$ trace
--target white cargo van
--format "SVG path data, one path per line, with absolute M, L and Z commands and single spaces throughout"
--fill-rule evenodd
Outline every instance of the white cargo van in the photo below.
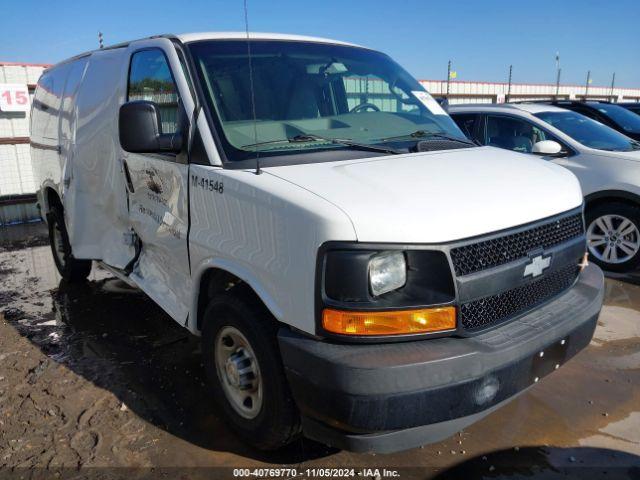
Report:
M 145 292 L 182 326 L 202 338 L 203 359 L 219 409 L 244 439 L 261 448 L 274 449 L 302 434 L 328 444 L 357 451 L 394 451 L 442 439 L 489 413 L 564 363 L 590 342 L 602 303 L 603 277 L 598 267 L 586 264 L 581 190 L 575 176 L 561 167 L 506 151 L 472 144 L 420 84 L 386 55 L 366 48 L 323 39 L 269 34 L 204 33 L 148 38 L 84 54 L 47 69 L 39 81 L 33 106 L 31 142 L 42 211 L 48 222 L 55 261 L 65 281 L 85 280 L 94 260 Z

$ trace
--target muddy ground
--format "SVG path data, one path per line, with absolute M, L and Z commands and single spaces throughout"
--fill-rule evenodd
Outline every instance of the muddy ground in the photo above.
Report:
M 141 292 L 133 290 L 95 267 L 87 285 L 71 286 L 60 283 L 41 225 L 0 228 L 0 478 L 47 478 L 55 475 L 66 478 L 203 478 L 232 477 L 234 467 L 294 466 L 306 477 L 305 468 L 354 467 L 365 476 L 375 477 L 376 471 L 362 471 L 366 468 L 398 469 L 403 478 L 640 478 L 640 287 L 628 281 L 607 279 L 606 303 L 592 344 L 581 354 L 507 406 L 446 441 L 405 452 L 388 455 L 364 455 L 338 451 L 304 439 L 277 453 L 263 453 L 247 447 L 224 425 L 205 387 L 198 340 L 179 327 Z

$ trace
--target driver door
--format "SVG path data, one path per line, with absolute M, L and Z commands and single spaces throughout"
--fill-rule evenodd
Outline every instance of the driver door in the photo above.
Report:
M 143 290 L 177 321 L 184 324 L 187 318 L 190 286 L 190 273 L 188 253 L 188 197 L 187 182 L 189 170 L 186 153 L 139 154 L 122 152 L 122 162 L 128 190 L 130 224 L 137 238 L 140 251 L 138 260 L 130 276 Z M 181 98 L 168 57 L 172 52 L 155 46 L 150 48 L 137 48 L 130 53 L 127 83 L 127 101 L 145 100 L 154 102 L 159 108 L 162 134 L 172 133 L 185 128 L 182 113 Z

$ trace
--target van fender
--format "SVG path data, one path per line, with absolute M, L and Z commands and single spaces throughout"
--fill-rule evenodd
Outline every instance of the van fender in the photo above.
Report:
M 255 274 L 249 269 L 231 260 L 220 257 L 204 259 L 192 273 L 193 282 L 190 318 L 188 326 L 189 330 L 196 335 L 200 335 L 200 331 L 198 328 L 198 310 L 200 286 L 203 276 L 208 270 L 215 269 L 223 270 L 237 277 L 249 286 L 256 294 L 270 312 L 278 321 L 282 321 L 284 314 L 278 303 L 275 299 L 262 284 Z

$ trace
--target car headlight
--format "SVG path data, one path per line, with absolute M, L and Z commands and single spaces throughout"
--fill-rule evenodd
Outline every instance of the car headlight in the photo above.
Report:
M 457 310 L 455 306 L 455 284 L 446 252 L 438 249 L 408 248 L 404 245 L 381 247 L 375 244 L 363 244 L 355 242 L 330 242 L 321 247 L 318 257 L 319 274 L 316 284 L 316 312 L 317 332 L 319 336 L 338 335 L 341 339 L 350 337 L 357 341 L 379 337 L 412 338 L 416 335 L 431 334 L 442 334 L 455 331 L 457 324 Z
M 369 284 L 371 292 L 374 296 L 379 296 L 402 287 L 406 284 L 407 275 L 406 272 L 406 260 L 403 252 L 396 251 L 390 252 L 383 252 L 372 257 L 369 262 Z

